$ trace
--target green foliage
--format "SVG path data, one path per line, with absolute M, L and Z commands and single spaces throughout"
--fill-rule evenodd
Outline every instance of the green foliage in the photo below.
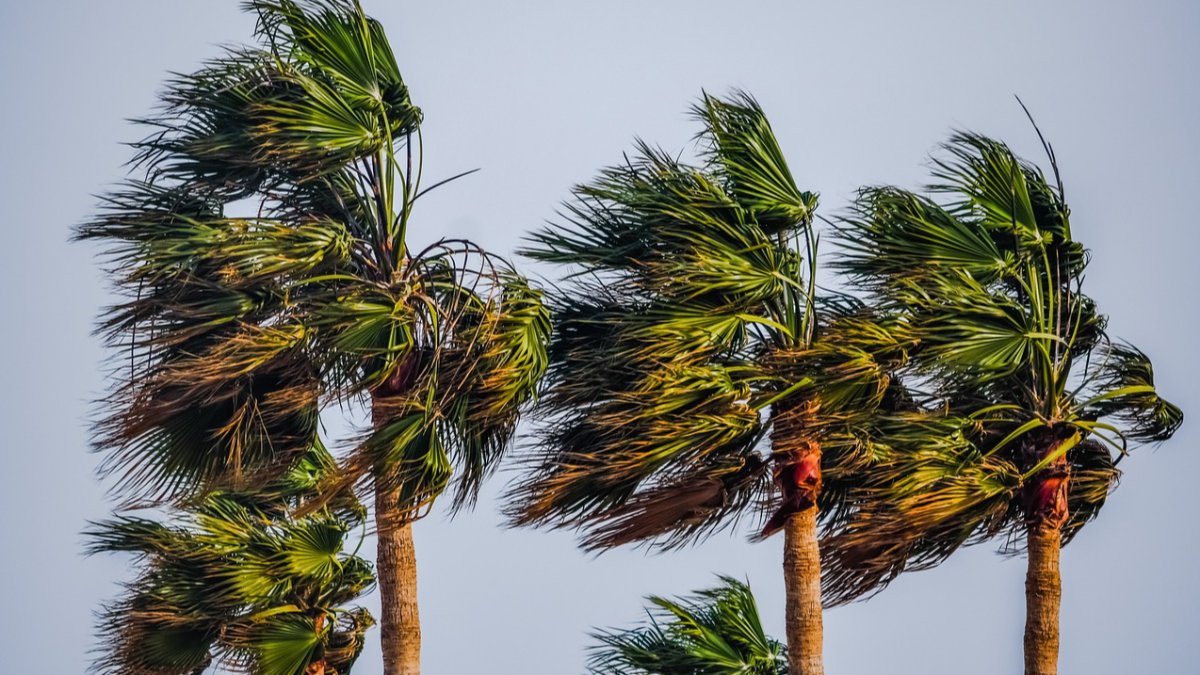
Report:
M 816 194 L 798 190 L 769 123 L 756 101 L 745 92 L 737 92 L 726 101 L 704 94 L 701 104 L 693 107 L 694 116 L 706 124 L 708 144 L 706 154 L 711 166 L 727 179 L 730 194 L 737 202 L 753 213 L 760 226 L 769 233 L 794 227 L 796 223 L 809 221 L 816 206 Z
M 843 602 L 877 590 L 904 570 L 933 567 L 962 546 L 1002 537 L 1007 550 L 1020 550 L 1030 517 L 1027 501 L 1049 465 L 1069 476 L 1068 518 L 1062 526 L 1066 542 L 1099 511 L 1119 475 L 1116 465 L 1130 441 L 1155 442 L 1168 439 L 1182 422 L 1182 412 L 1157 394 L 1149 359 L 1133 347 L 1112 343 L 1105 332 L 1106 319 L 1081 288 L 1089 253 L 1073 237 L 1060 179 L 1051 184 L 1038 167 L 1017 157 L 1003 143 L 973 133 L 954 134 L 935 163 L 933 193 L 941 202 L 892 187 L 866 188 L 841 228 L 841 268 L 893 322 L 905 325 L 913 341 L 907 373 L 928 390 L 918 407 L 943 413 L 938 425 L 948 425 L 942 444 L 892 448 L 876 467 L 874 483 L 842 530 L 823 546 L 828 599 Z
M 98 217 L 79 228 L 78 237 L 102 241 L 124 302 L 108 310 L 101 328 L 119 353 L 117 385 L 106 403 L 95 445 L 107 455 L 103 466 L 132 503 L 182 502 L 211 490 L 236 489 L 274 479 L 314 442 L 321 405 L 369 396 L 385 402 L 375 407 L 376 424 L 351 453 L 329 492 L 373 479 L 406 495 L 402 507 L 411 517 L 455 482 L 457 506 L 469 504 L 510 440 L 518 413 L 532 397 L 545 366 L 550 324 L 539 293 L 504 261 L 466 242 L 443 241 L 418 251 L 405 244 L 412 207 L 421 192 L 420 110 L 413 104 L 382 28 L 350 0 L 252 1 L 244 6 L 259 16 L 256 47 L 231 49 L 196 72 L 170 79 L 157 114 L 143 122 L 154 129 L 137 147 L 136 165 L 146 173 L 108 194 Z
M 126 586 L 125 596 L 103 608 L 98 620 L 103 644 L 94 668 L 100 673 L 151 673 L 191 675 L 212 665 L 262 675 L 301 675 L 314 662 L 323 661 L 327 673 L 348 673 L 363 644 L 363 634 L 374 622 L 366 610 L 342 606 L 370 590 L 374 580 L 369 562 L 342 551 L 348 531 L 365 516 L 365 510 L 351 498 L 301 519 L 289 515 L 297 506 L 317 496 L 312 487 L 334 466 L 332 458 L 319 446 L 300 458 L 284 479 L 255 492 L 211 492 L 168 525 L 142 517 L 122 516 L 90 527 L 88 552 L 124 552 L 138 554 L 137 577 Z
M 729 577 L 720 577 L 721 586 L 699 592 L 688 598 L 673 600 L 655 596 L 648 598 L 653 605 L 648 624 L 629 630 L 610 630 L 593 635 L 601 643 L 592 649 L 588 672 L 600 675 L 787 675 L 786 648 L 765 634 L 754 598 L 748 585 Z

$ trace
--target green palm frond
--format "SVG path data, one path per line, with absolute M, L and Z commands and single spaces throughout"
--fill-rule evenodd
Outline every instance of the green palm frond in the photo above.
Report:
M 643 375 L 645 383 L 615 394 L 611 399 L 594 400 L 586 408 L 564 413 L 544 428 L 543 444 L 561 452 L 545 458 L 537 479 L 524 483 L 518 502 L 525 505 L 527 522 L 555 522 L 561 525 L 580 525 L 600 510 L 619 505 L 641 487 L 671 483 L 674 478 L 711 464 L 739 463 L 741 457 L 753 461 L 753 447 L 761 433 L 761 416 L 748 405 L 750 390 L 736 378 L 740 371 L 717 365 L 673 361 Z
M 1086 523 L 1097 517 L 1108 496 L 1117 486 L 1121 474 L 1108 447 L 1103 443 L 1093 440 L 1087 440 L 1076 446 L 1068 455 L 1071 476 L 1068 499 L 1069 503 L 1070 519 L 1063 527 L 1063 539 L 1067 543 L 1079 532 Z
M 1061 185 L 1051 185 L 1038 167 L 1018 157 L 1002 142 L 971 132 L 955 133 L 944 146 L 945 158 L 935 159 L 934 178 L 941 182 L 930 187 L 934 190 L 949 195 L 953 211 L 975 213 L 982 228 L 998 232 L 1000 245 L 1019 254 L 1023 248 L 1046 246 L 1053 250 L 1069 273 L 1078 273 L 1086 261 L 1082 246 L 1072 240 L 1069 220 L 1070 212 L 1061 193 Z
M 928 266 L 941 270 L 961 270 L 982 281 L 994 278 L 1014 263 L 988 234 L 968 226 L 932 200 L 893 187 L 875 187 L 861 191 L 842 230 L 841 245 L 845 254 L 839 261 L 840 267 L 857 279 L 887 283 L 919 276 Z
M 725 100 L 705 94 L 693 110 L 693 116 L 705 123 L 706 130 L 700 137 L 708 146 L 706 152 L 712 164 L 719 167 L 731 184 L 731 192 L 737 202 L 747 207 L 766 232 L 773 233 L 806 226 L 817 206 L 817 198 L 814 193 L 800 191 L 796 186 L 777 140 L 761 107 L 754 98 L 744 92 L 737 92 Z
M 398 491 L 399 501 L 414 515 L 429 505 L 449 484 L 453 470 L 449 453 L 441 428 L 432 417 L 432 413 L 421 409 L 412 404 L 389 401 L 387 405 L 402 405 L 411 412 L 402 418 L 388 414 L 389 421 L 381 425 L 360 447 L 357 453 L 361 459 L 350 464 L 348 475 L 366 476 L 372 460 L 388 466 L 386 483 L 376 478 L 375 490 Z
M 730 577 L 722 576 L 718 587 L 701 591 L 690 597 L 676 600 L 653 596 L 647 599 L 653 604 L 648 624 L 633 629 L 605 631 L 592 635 L 600 644 L 593 648 L 588 664 L 589 672 L 599 675 L 668 675 L 681 674 L 730 675 L 783 675 L 787 673 L 786 651 L 782 645 L 765 634 L 754 598 L 748 585 Z
M 877 456 L 867 472 L 868 480 L 859 482 L 848 491 L 852 509 L 822 543 L 822 571 L 826 605 L 836 605 L 878 592 L 904 571 L 934 568 L 961 546 L 1012 531 L 1011 504 L 1021 485 L 1021 469 L 1007 460 L 982 453 L 972 441 L 977 426 L 970 420 L 922 411 L 893 413 L 882 419 L 875 447 Z
M 534 397 L 548 364 L 547 348 L 550 341 L 551 325 L 549 310 L 542 301 L 542 293 L 531 287 L 526 279 L 509 271 L 501 280 L 502 290 L 484 311 L 463 341 L 467 347 L 459 363 L 474 362 L 474 372 L 469 376 L 450 370 L 450 375 L 461 387 L 446 407 L 445 432 L 452 440 L 456 464 L 460 469 L 455 498 L 456 508 L 474 503 L 482 483 L 496 468 L 502 452 L 513 437 L 520 412 Z
M 1091 373 L 1090 388 L 1093 394 L 1081 406 L 1085 416 L 1112 416 L 1126 425 L 1128 437 L 1136 441 L 1157 442 L 1169 439 L 1183 422 L 1183 413 L 1178 407 L 1158 395 L 1154 382 L 1153 366 L 1145 354 L 1131 345 L 1113 344 L 1099 350 L 1098 359 Z
M 472 503 L 483 480 L 495 470 L 503 451 L 510 442 L 521 410 L 532 400 L 546 367 L 550 322 L 539 291 L 501 260 L 448 242 L 413 260 L 413 284 L 394 300 L 345 299 L 322 310 L 323 324 L 338 343 L 336 368 L 351 389 L 373 391 L 376 425 L 346 462 L 341 484 L 363 481 L 383 467 L 390 475 L 379 486 L 400 492 L 400 504 L 415 516 L 450 485 L 456 471 L 455 509 Z M 462 258 L 469 254 L 483 259 L 474 269 Z
M 235 197 L 293 182 L 313 180 L 354 160 L 387 148 L 393 138 L 408 136 L 420 123 L 421 113 L 411 102 L 393 56 L 380 27 L 351 2 L 284 2 L 254 1 L 244 5 L 260 15 L 262 49 L 233 49 L 194 74 L 175 76 L 164 95 L 162 114 L 145 121 L 159 130 L 138 144 L 138 164 L 166 177 L 187 180 Z
M 349 100 L 379 108 L 396 124 L 410 130 L 420 122 L 420 112 L 413 107 L 393 53 L 380 23 L 363 14 L 358 3 L 326 0 L 249 0 L 244 6 L 259 13 L 262 24 L 259 30 L 269 35 L 277 48 L 292 51 L 297 59 L 312 67 L 336 83 Z
M 1029 185 L 1025 173 L 1026 165 L 1013 154 L 1005 144 L 983 136 L 967 132 L 954 134 L 944 146 L 947 158 L 935 160 L 934 178 L 946 182 L 933 187 L 951 194 L 959 207 L 972 209 L 981 216 L 980 223 L 985 228 L 1026 235 L 1036 232 L 1043 223 L 1039 223 L 1034 213 Z
M 865 306 L 851 304 L 845 307 L 825 305 L 817 329 L 817 339 L 805 345 L 789 348 L 776 348 L 761 358 L 763 372 L 776 382 L 773 387 L 766 388 L 761 395 L 771 402 L 779 401 L 781 396 L 800 396 L 818 403 L 823 412 L 822 419 L 810 420 L 813 424 L 838 423 L 861 417 L 856 422 L 869 423 L 892 383 L 893 374 L 908 361 L 907 351 L 915 345 L 907 326 L 898 323 L 888 324 L 881 321 Z
M 256 653 L 257 660 L 256 669 L 263 675 L 303 675 L 311 663 L 318 659 L 322 640 L 321 630 L 317 628 L 315 619 L 311 617 L 291 615 L 283 615 L 256 630 L 248 631 L 247 635 L 239 636 L 246 645 Z

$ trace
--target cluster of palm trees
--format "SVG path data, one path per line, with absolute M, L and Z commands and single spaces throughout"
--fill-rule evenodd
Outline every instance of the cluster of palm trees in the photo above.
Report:
M 1089 253 L 1075 238 L 1050 145 L 1050 176 L 989 137 L 957 133 L 942 147 L 928 191 L 864 188 L 849 213 L 831 221 L 817 216 L 817 194 L 798 188 L 762 109 L 749 95 L 703 96 L 694 108 L 700 151 L 693 163 L 647 144 L 575 191 L 557 223 L 531 235 L 523 255 L 565 268 L 563 283 L 543 292 L 498 256 L 458 239 L 416 250 L 407 237 L 423 183 L 421 122 L 382 28 L 353 0 L 247 0 L 258 21 L 256 46 L 229 49 L 194 73 L 171 79 L 134 159 L 139 176 L 114 190 L 78 237 L 103 241 L 121 301 L 105 313 L 101 328 L 119 357 L 95 438 L 124 510 L 154 507 L 160 519 L 122 515 L 90 529 L 91 550 L 136 552 L 140 574 L 100 616 L 99 672 L 186 675 L 216 667 L 265 675 L 349 673 L 369 627 L 378 620 L 387 675 L 419 673 L 420 639 L 412 526 L 448 490 L 452 509 L 468 508 L 511 444 L 519 417 L 530 411 L 538 423 L 524 459 L 529 473 L 507 496 L 514 524 L 579 529 L 589 550 L 636 544 L 673 550 L 750 517 L 758 540 L 783 531 L 787 648 L 764 635 L 748 587 L 732 579 L 681 602 L 657 598 L 650 625 L 602 634 L 590 665 L 596 673 L 822 673 L 822 608 L 875 593 L 903 571 L 933 567 L 960 547 L 1000 537 L 1008 550 L 1028 549 L 1026 673 L 1057 672 L 1060 548 L 1100 511 L 1130 443 L 1165 441 L 1183 421 L 1181 411 L 1157 395 L 1149 358 L 1105 333 L 1105 318 L 1081 287 Z M 358 401 L 370 408 L 371 423 L 337 459 L 324 448 L 319 415 Z M 846 293 L 817 287 L 818 220 L 829 225 Z M 369 521 L 379 541 L 375 568 L 345 548 Z M 382 616 L 346 605 L 378 583 Z

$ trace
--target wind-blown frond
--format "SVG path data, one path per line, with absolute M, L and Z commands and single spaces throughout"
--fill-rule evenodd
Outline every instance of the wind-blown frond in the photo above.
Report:
M 390 298 L 378 289 L 356 298 L 344 298 L 321 309 L 319 322 L 339 346 L 333 352 L 340 361 L 331 368 L 349 389 L 373 393 L 373 426 L 344 464 L 338 483 L 343 486 L 373 477 L 379 488 L 396 491 L 406 517 L 416 517 L 451 484 L 457 471 L 454 507 L 470 506 L 483 480 L 495 470 L 504 449 L 510 443 L 520 412 L 532 400 L 547 362 L 550 322 L 541 294 L 502 260 L 448 241 L 413 259 L 412 283 Z M 466 262 L 473 255 L 477 264 Z
M 765 231 L 771 233 L 803 227 L 810 221 L 817 205 L 815 193 L 800 191 L 796 186 L 777 140 L 761 107 L 754 98 L 744 92 L 736 92 L 726 100 L 704 94 L 701 102 L 693 108 L 693 115 L 705 124 L 705 131 L 699 136 L 707 145 L 706 153 L 712 165 L 728 178 L 733 196 L 737 202 L 748 208 Z
M 456 463 L 461 472 L 455 497 L 455 508 L 473 503 L 484 480 L 496 469 L 501 453 L 511 440 L 521 411 L 534 397 L 548 364 L 547 352 L 551 331 L 550 313 L 542 300 L 542 293 L 531 287 L 523 277 L 507 270 L 500 281 L 501 289 L 464 340 L 467 347 L 459 363 L 474 360 L 475 369 L 471 376 L 452 374 L 461 390 L 448 404 L 445 426 L 455 451 Z
M 1145 354 L 1131 345 L 1113 344 L 1099 350 L 1096 362 L 1091 374 L 1090 388 L 1094 394 L 1081 405 L 1083 416 L 1112 416 L 1127 426 L 1129 439 L 1145 442 L 1158 442 L 1168 440 L 1183 422 L 1183 413 L 1178 407 L 1158 395 L 1155 387 L 1152 363 Z
M 664 675 L 700 673 L 712 675 L 785 675 L 787 671 L 786 649 L 765 634 L 754 598 L 748 585 L 730 577 L 721 576 L 720 586 L 677 600 L 654 596 L 647 598 L 653 606 L 649 612 L 649 622 L 634 629 L 605 631 L 592 635 L 600 644 L 592 648 L 588 665 L 590 673 L 601 675 Z
M 747 405 L 750 391 L 733 378 L 727 368 L 669 363 L 645 375 L 647 382 L 634 390 L 620 392 L 608 401 L 597 401 L 589 407 L 553 421 L 544 429 L 544 442 L 562 453 L 547 457 L 536 478 L 518 489 L 519 502 L 525 505 L 524 522 L 548 522 L 562 526 L 583 524 L 588 518 L 623 503 L 642 487 L 651 493 L 707 466 L 702 475 L 711 476 L 714 467 L 761 463 L 752 449 L 761 432 L 760 415 Z
M 982 281 L 995 277 L 1012 263 L 986 233 L 968 226 L 931 200 L 893 187 L 876 187 L 862 190 L 840 232 L 841 256 L 837 264 L 855 280 L 866 284 L 897 283 L 910 278 L 919 278 L 926 268 L 961 270 Z
M 826 606 L 836 605 L 878 592 L 902 572 L 934 568 L 960 547 L 1012 530 L 1010 504 L 1021 484 L 1020 469 L 1005 460 L 986 456 L 964 442 L 960 433 L 947 436 L 940 446 L 929 441 L 929 434 L 921 434 L 919 448 L 908 447 L 899 433 L 890 436 L 889 458 L 872 466 L 873 483 L 851 493 L 857 498 L 855 513 L 822 542 L 822 571 Z

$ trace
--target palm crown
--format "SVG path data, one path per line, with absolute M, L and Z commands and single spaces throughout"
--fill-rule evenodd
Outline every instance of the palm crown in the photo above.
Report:
M 625 164 L 606 169 L 595 182 L 579 187 L 565 214 L 569 223 L 538 232 L 526 254 L 540 260 L 580 266 L 564 289 L 554 295 L 557 331 L 541 409 L 548 423 L 538 445 L 536 477 L 517 490 L 518 521 L 592 527 L 585 544 L 600 549 L 636 540 L 674 547 L 721 526 L 750 507 L 772 499 L 771 463 L 755 450 L 773 422 L 789 436 L 774 452 L 784 462 L 809 438 L 821 438 L 827 472 L 823 500 L 831 507 L 841 499 L 847 470 L 864 459 L 863 423 L 888 390 L 890 359 L 903 357 L 903 341 L 864 318 L 860 307 L 845 297 L 816 297 L 812 274 L 817 239 L 811 227 L 817 196 L 797 189 L 769 124 L 759 105 L 744 93 L 723 99 L 706 95 L 692 113 L 702 124 L 702 166 L 691 166 L 643 143 Z
M 1037 166 L 1018 158 L 1006 145 L 974 133 L 954 134 L 935 163 L 933 194 L 945 196 L 943 202 L 889 186 L 864 190 L 840 234 L 846 250 L 840 264 L 860 288 L 870 293 L 880 308 L 905 324 L 917 343 L 910 353 L 911 380 L 927 389 L 922 402 L 948 413 L 942 422 L 959 427 L 938 451 L 895 453 L 879 465 L 874 491 L 848 529 L 826 545 L 829 594 L 842 601 L 876 589 L 904 569 L 934 566 L 960 546 L 1002 535 L 1019 547 L 1027 525 L 1045 523 L 1068 539 L 1099 511 L 1118 476 L 1116 464 L 1131 442 L 1158 442 L 1170 437 L 1183 420 L 1179 409 L 1157 395 L 1150 360 L 1133 346 L 1112 342 L 1105 332 L 1106 319 L 1081 288 L 1089 254 L 1072 235 L 1069 212 L 1055 164 L 1053 184 Z
M 405 242 L 413 205 L 421 195 L 420 111 L 412 103 L 382 29 L 354 3 L 338 0 L 253 0 L 245 5 L 259 16 L 260 47 L 232 49 L 194 74 L 175 76 L 162 96 L 162 111 L 145 122 L 156 131 L 135 146 L 146 175 L 108 196 L 102 216 L 80 229 L 80 237 L 106 240 L 127 301 L 111 310 L 103 326 L 128 355 L 128 376 L 114 394 L 114 413 L 104 420 L 98 445 L 110 451 L 107 464 L 129 494 L 160 499 L 182 497 L 215 486 L 244 484 L 281 471 L 313 441 L 320 402 L 376 394 L 376 427 L 348 463 L 350 480 L 371 471 L 403 494 L 404 509 L 414 511 L 442 492 L 458 464 L 459 504 L 470 500 L 513 430 L 518 408 L 531 394 L 542 369 L 548 322 L 537 293 L 502 261 L 465 242 L 443 241 L 415 252 Z

